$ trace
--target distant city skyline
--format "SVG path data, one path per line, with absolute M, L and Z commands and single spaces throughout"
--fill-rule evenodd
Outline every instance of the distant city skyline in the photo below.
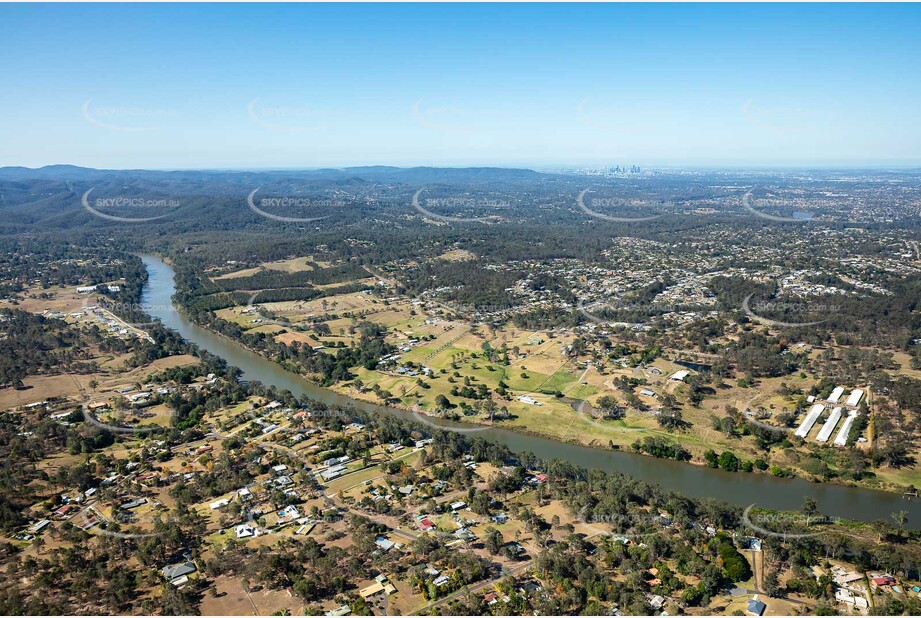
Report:
M 921 167 L 921 39 L 916 35 L 921 12 L 919 5 L 734 5 L 730 4 L 584 5 L 104 5 L 0 5 L 4 91 L 0 99 L 0 166 L 65 164 L 114 169 L 300 169 L 370 165 L 419 166 L 503 166 L 547 169 L 636 165 L 642 168 Z

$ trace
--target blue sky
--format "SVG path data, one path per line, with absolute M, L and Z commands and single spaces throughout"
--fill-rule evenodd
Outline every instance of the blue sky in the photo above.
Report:
M 0 5 L 0 165 L 36 166 L 55 163 L 117 168 L 291 168 L 374 164 L 550 166 L 636 164 L 647 166 L 896 166 L 921 164 L 921 5 L 670 5 L 481 5 Z

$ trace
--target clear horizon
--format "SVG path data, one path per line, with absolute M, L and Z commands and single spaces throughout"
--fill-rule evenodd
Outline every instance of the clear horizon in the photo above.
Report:
M 21 168 L 32 170 L 64 166 L 101 171 L 195 172 L 252 172 L 296 172 L 361 168 L 386 167 L 398 169 L 428 168 L 449 169 L 467 169 L 480 168 L 529 170 L 540 172 L 550 172 L 583 169 L 599 169 L 634 164 L 615 161 L 607 164 L 587 165 L 565 164 L 527 165 L 503 164 L 485 165 L 477 163 L 453 165 L 393 165 L 385 163 L 373 163 L 336 166 L 330 165 L 290 167 L 277 166 L 259 167 L 124 167 L 96 167 L 82 166 L 69 163 L 52 163 L 38 166 L 8 165 L 0 165 L 0 169 Z M 750 172 L 767 171 L 777 172 L 792 171 L 842 171 L 921 171 L 921 164 L 868 164 L 836 165 L 830 164 L 798 165 L 659 165 L 639 166 L 642 171 L 674 172 L 685 171 L 716 172 L 725 171 Z
M 0 34 L 4 39 L 5 96 L 0 99 L 0 166 L 74 165 L 104 169 L 195 170 L 274 170 L 377 165 L 393 166 L 562 168 L 637 164 L 645 168 L 704 169 L 817 169 L 908 168 L 921 166 L 921 43 L 915 25 L 921 21 L 918 5 L 383 5 L 221 5 L 104 5 L 1 5 Z

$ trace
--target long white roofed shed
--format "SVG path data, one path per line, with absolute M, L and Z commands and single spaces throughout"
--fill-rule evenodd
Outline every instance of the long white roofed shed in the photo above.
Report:
M 860 389 L 854 389 L 850 394 L 846 400 L 845 405 L 855 407 L 859 404 L 864 395 L 864 391 Z
M 826 407 L 822 404 L 815 404 L 810 410 L 800 427 L 796 430 L 795 435 L 805 438 L 817 421 L 820 415 Z
M 834 441 L 835 446 L 846 446 L 851 427 L 856 419 L 857 413 L 856 411 L 851 411 L 845 420 L 841 428 Z
M 825 423 L 819 433 L 816 439 L 819 442 L 827 442 L 836 426 L 840 420 L 843 410 L 843 408 L 839 406 L 834 408 L 830 417 Z

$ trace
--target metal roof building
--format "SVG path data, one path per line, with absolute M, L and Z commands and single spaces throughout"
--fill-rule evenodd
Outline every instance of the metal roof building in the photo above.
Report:
M 825 408 L 824 404 L 815 404 L 810 410 L 800 427 L 796 430 L 795 435 L 805 438 L 817 421 L 820 415 Z
M 820 431 L 816 439 L 819 442 L 827 442 L 839 421 L 842 415 L 843 408 L 839 406 L 834 408 L 833 412 Z
M 864 395 L 864 391 L 860 389 L 854 389 L 850 394 L 846 400 L 845 405 L 855 407 L 859 404 Z

